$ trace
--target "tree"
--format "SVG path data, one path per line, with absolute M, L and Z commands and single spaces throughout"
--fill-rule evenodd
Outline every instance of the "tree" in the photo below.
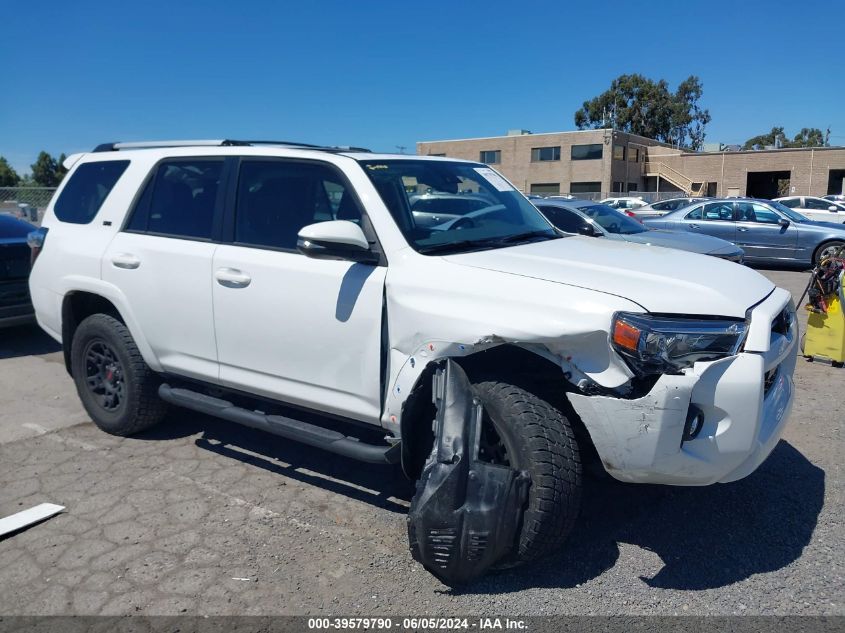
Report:
M 57 173 L 58 166 L 56 160 L 47 152 L 41 150 L 35 163 L 31 165 L 33 179 L 37 185 L 45 187 L 54 187 L 58 185 L 59 181 Z
M 803 128 L 795 135 L 791 141 L 787 138 L 783 127 L 773 127 L 769 133 L 756 136 L 749 139 L 743 144 L 743 149 L 761 149 L 767 146 L 800 148 L 807 147 L 819 147 L 828 146 L 829 130 L 826 134 L 817 128 Z
M 679 84 L 675 92 L 671 92 L 665 80 L 654 81 L 638 74 L 620 76 L 612 81 L 609 89 L 600 95 L 584 103 L 574 116 L 575 124 L 579 129 L 612 127 L 619 130 L 694 149 L 701 149 L 705 136 L 705 126 L 712 120 L 709 112 L 698 105 L 704 91 L 698 77 L 692 75 Z
M 59 158 L 57 164 L 56 174 L 57 180 L 57 184 L 61 182 L 66 174 L 68 170 L 64 167 L 64 163 L 67 157 L 66 157 L 65 153 L 62 153 Z
M 747 140 L 743 145 L 743 149 L 760 149 L 766 146 L 784 146 L 787 141 L 783 127 L 773 127 L 769 133 L 755 136 Z
M 0 187 L 12 187 L 17 186 L 20 182 L 20 178 L 16 171 L 14 170 L 5 157 L 0 156 Z
M 819 128 L 802 128 L 798 134 L 796 134 L 793 140 L 789 145 L 791 147 L 821 147 L 829 145 L 828 144 L 826 136 Z

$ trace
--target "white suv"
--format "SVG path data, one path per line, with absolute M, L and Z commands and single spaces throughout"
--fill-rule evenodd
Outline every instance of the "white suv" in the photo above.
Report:
M 734 481 L 751 473 L 775 447 L 792 405 L 797 329 L 790 295 L 751 269 L 704 255 L 561 234 L 501 174 L 482 164 L 445 158 L 372 154 L 362 150 L 237 141 L 201 141 L 151 144 L 110 144 L 68 159 L 69 171 L 31 242 L 40 248 L 29 283 L 39 325 L 63 345 L 67 366 L 91 419 L 107 433 L 135 434 L 160 421 L 169 402 L 356 458 L 398 464 L 418 483 L 408 522 L 413 555 L 447 583 L 469 580 L 493 564 L 509 565 L 541 557 L 562 544 L 579 510 L 582 460 L 593 459 L 621 481 L 689 485 Z M 413 203 L 437 197 L 437 206 Z

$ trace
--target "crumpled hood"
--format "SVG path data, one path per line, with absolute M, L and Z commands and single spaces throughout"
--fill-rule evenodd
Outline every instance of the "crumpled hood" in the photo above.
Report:
M 745 318 L 747 310 L 770 294 L 775 287 L 767 278 L 747 267 L 704 255 L 617 241 L 577 236 L 499 249 L 452 255 L 443 258 L 450 263 L 539 279 L 585 288 L 622 297 L 638 304 L 650 312 L 659 313 L 707 315 Z
M 645 232 L 627 235 L 623 236 L 626 241 L 644 244 L 649 244 L 666 248 L 674 248 L 690 252 L 722 255 L 741 252 L 740 248 L 725 240 L 704 234 L 695 234 L 683 232 L 653 229 Z

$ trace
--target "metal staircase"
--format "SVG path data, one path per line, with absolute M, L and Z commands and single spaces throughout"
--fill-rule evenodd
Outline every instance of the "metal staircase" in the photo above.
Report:
M 707 189 L 707 182 L 695 183 L 689 177 L 666 164 L 662 162 L 654 162 L 650 161 L 645 163 L 644 167 L 645 175 L 662 178 L 676 187 L 682 190 L 686 195 L 694 197 L 704 196 Z

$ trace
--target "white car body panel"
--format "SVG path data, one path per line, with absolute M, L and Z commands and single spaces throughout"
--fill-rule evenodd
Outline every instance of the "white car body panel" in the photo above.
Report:
M 399 437 L 403 404 L 430 362 L 507 344 L 521 346 L 561 366 L 561 375 L 582 392 L 570 397 L 612 476 L 629 481 L 696 484 L 732 480 L 752 471 L 774 446 L 791 404 L 795 340 L 778 340 L 771 332 L 772 320 L 788 302 L 785 294 L 752 269 L 701 255 L 586 237 L 577 237 L 449 256 L 424 256 L 411 249 L 355 156 L 309 150 L 259 146 L 189 147 L 86 154 L 76 159 L 65 185 L 79 165 L 92 160 L 131 160 L 91 224 L 59 223 L 49 205 L 42 225 L 50 230 L 29 282 L 39 324 L 60 342 L 62 337 L 62 301 L 68 293 L 85 290 L 110 300 L 121 314 L 147 363 L 156 371 L 167 371 L 383 426 Z M 383 267 L 307 258 L 302 254 L 120 232 L 141 182 L 160 159 L 183 156 L 240 156 L 290 157 L 329 162 L 343 171 L 366 210 L 389 265 Z M 609 344 L 609 330 L 616 311 L 752 318 L 744 352 L 713 363 L 699 363 L 682 375 L 662 377 L 648 395 L 632 401 L 624 396 L 634 373 Z M 680 449 L 680 432 L 689 402 L 711 407 L 707 423 L 710 434 Z M 777 380 L 763 397 L 764 375 L 768 367 L 780 367 Z M 217 283 L 220 269 L 237 283 L 248 277 L 249 284 L 233 288 Z M 358 158 L 402 160 L 422 158 L 365 154 Z M 618 395 L 586 395 L 593 386 Z M 140 259 L 137 268 L 114 267 L 133 262 Z

